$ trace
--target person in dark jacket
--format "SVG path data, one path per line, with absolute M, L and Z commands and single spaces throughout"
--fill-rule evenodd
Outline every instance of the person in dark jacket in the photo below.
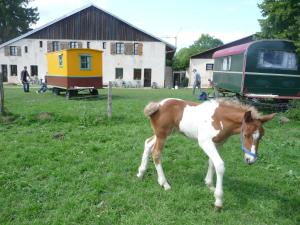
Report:
M 24 92 L 29 92 L 29 81 L 30 79 L 29 74 L 27 70 L 27 69 L 26 65 L 23 70 L 21 72 L 21 79 L 23 86 Z

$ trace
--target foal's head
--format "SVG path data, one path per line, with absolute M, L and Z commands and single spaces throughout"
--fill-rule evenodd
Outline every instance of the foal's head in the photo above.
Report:
M 255 163 L 257 158 L 259 142 L 264 134 L 264 130 L 262 126 L 263 124 L 264 123 L 272 119 L 275 115 L 275 113 L 263 116 L 262 116 L 258 119 L 252 117 L 251 112 L 252 111 L 249 111 L 245 113 L 242 124 L 241 129 L 241 139 L 242 149 L 244 153 L 244 158 L 246 163 L 251 164 Z

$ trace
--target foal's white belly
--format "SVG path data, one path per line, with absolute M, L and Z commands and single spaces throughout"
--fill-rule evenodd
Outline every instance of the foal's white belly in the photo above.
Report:
M 215 101 L 209 101 L 201 104 L 197 106 L 191 106 L 187 105 L 184 109 L 182 119 L 179 124 L 179 130 L 185 134 L 187 136 L 191 138 L 198 139 L 199 143 L 204 141 L 212 138 L 218 134 L 220 130 L 216 130 L 212 125 L 213 120 L 212 117 L 216 109 L 219 105 L 220 104 Z

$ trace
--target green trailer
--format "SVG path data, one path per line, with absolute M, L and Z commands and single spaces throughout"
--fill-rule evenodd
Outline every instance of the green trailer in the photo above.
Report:
M 212 55 L 215 61 L 213 75 L 213 81 L 215 88 L 218 93 L 223 92 L 235 93 L 236 95 L 248 98 L 281 99 L 300 99 L 300 76 L 299 55 L 296 54 L 295 47 L 292 41 L 280 40 L 261 40 L 240 45 L 217 51 Z

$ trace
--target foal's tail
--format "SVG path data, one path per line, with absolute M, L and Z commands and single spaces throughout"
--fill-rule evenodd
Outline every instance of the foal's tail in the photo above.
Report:
M 157 102 L 150 102 L 144 109 L 144 113 L 146 117 L 150 117 L 154 114 L 159 110 L 160 104 Z

